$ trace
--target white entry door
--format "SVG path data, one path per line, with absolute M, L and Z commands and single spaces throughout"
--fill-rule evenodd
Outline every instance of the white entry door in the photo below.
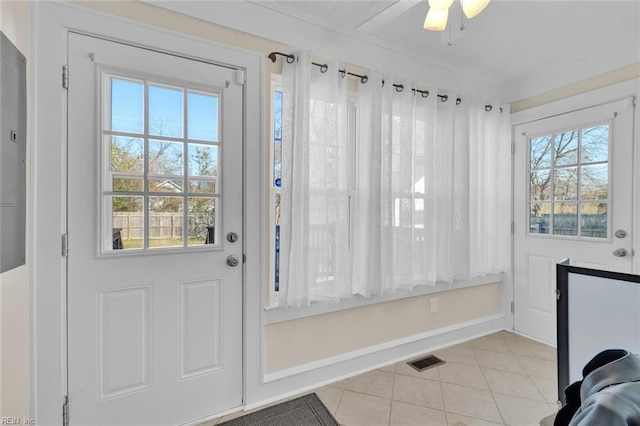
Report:
M 584 267 L 630 273 L 632 266 L 632 242 L 633 120 L 634 112 L 633 99 L 627 99 L 521 125 L 515 126 L 514 209 L 514 316 L 515 330 L 551 344 L 556 344 L 556 262 L 569 257 L 571 265 Z
M 68 369 L 69 418 L 72 425 L 101 424 L 180 424 L 242 405 L 242 204 L 243 88 L 235 79 L 236 70 L 82 35 L 69 34 L 68 143 Z

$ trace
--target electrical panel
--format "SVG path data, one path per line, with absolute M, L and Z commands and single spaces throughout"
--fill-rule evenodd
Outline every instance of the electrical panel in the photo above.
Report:
M 1 58 L 0 75 L 0 273 L 25 264 L 26 230 L 26 122 L 27 118 L 26 75 L 26 58 L 1 31 L 0 33 L 0 54 Z

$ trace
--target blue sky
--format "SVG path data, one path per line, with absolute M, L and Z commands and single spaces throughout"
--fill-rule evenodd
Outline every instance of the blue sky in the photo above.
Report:
M 165 136 L 184 137 L 183 120 L 183 90 L 154 85 L 149 85 L 149 106 L 150 132 Z M 112 78 L 112 116 L 111 129 L 117 131 L 141 133 L 143 129 L 144 91 L 144 83 L 135 81 Z M 194 92 L 189 92 L 187 96 L 187 138 L 212 142 L 218 142 L 218 96 Z

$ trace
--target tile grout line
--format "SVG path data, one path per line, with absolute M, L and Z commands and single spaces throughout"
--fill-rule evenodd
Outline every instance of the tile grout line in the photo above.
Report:
M 506 422 L 502 413 L 499 406 L 498 405 L 493 392 L 490 387 L 483 370 L 481 366 L 480 366 L 480 370 L 482 375 L 484 379 L 487 384 L 490 393 L 495 406 L 502 421 L 503 422 L 501 423 L 506 425 Z M 506 345 L 508 350 L 511 352 L 510 348 L 508 346 L 500 336 L 495 336 L 497 337 Z M 475 351 L 473 351 L 473 354 L 477 361 L 479 365 L 481 364 L 477 358 Z
M 438 378 L 440 379 L 439 384 L 440 392 L 442 400 L 444 414 L 445 416 L 445 421 L 448 426 L 449 422 L 448 413 L 446 405 L 446 401 L 444 397 L 444 392 L 442 384 L 442 375 L 441 377 L 439 368 L 441 367 L 437 367 L 438 369 Z
M 390 406 L 388 421 L 388 425 L 390 426 L 391 424 L 391 418 L 393 409 L 394 395 L 395 390 L 396 372 L 396 367 L 397 363 L 394 363 L 393 374 L 392 387 L 391 391 Z
M 337 405 L 336 408 L 334 416 L 338 422 L 338 423 L 342 425 L 338 420 L 337 418 L 338 412 L 342 402 L 346 388 L 346 380 L 344 384 L 345 387 L 340 388 L 341 392 L 341 394 Z

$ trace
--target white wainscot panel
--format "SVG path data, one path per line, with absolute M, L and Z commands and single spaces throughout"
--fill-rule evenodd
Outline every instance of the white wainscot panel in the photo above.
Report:
M 204 374 L 217 370 L 221 367 L 222 338 L 222 297 L 221 293 L 222 281 L 218 278 L 208 280 L 181 282 L 181 378 L 185 379 Z
M 101 291 L 99 297 L 99 363 L 100 367 L 99 387 L 101 400 L 124 395 L 151 388 L 151 287 L 139 287 L 105 291 Z
M 554 277 L 555 267 L 555 263 L 552 257 L 528 255 L 528 281 L 529 303 L 531 308 L 546 312 L 551 313 L 554 298 L 552 296 L 555 281 Z

